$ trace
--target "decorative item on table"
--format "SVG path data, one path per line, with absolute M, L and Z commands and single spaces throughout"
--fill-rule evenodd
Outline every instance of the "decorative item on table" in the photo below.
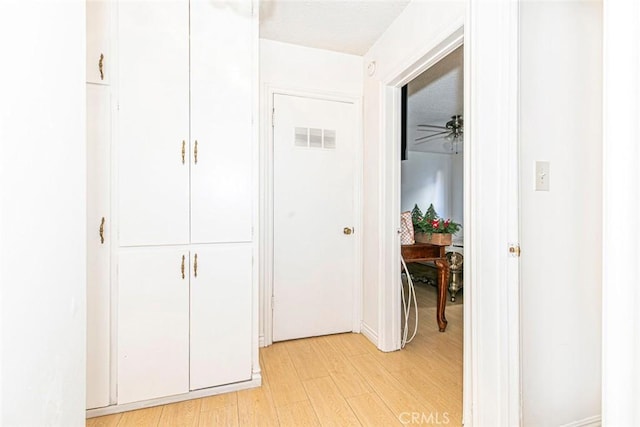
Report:
M 452 239 L 452 235 L 460 230 L 461 225 L 448 219 L 440 218 L 431 203 L 424 216 L 417 204 L 412 211 L 412 221 L 415 231 L 415 241 L 419 243 L 429 243 L 437 245 L 446 246 L 451 245 Z
M 414 228 L 412 220 L 412 215 L 411 211 L 401 212 L 401 244 L 406 245 L 415 244 L 414 233 Z

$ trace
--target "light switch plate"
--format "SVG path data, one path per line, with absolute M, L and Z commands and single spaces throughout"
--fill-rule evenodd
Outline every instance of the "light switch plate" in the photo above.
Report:
M 535 191 L 549 191 L 550 174 L 550 166 L 548 161 L 536 161 L 535 168 Z

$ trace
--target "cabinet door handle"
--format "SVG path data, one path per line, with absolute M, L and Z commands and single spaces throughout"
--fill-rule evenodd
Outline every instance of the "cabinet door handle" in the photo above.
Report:
M 199 141 L 195 140 L 194 151 L 194 164 L 197 164 L 198 160 L 198 142 Z
M 104 80 L 104 72 L 103 68 L 104 54 L 101 53 L 100 56 L 98 65 L 99 69 L 100 77 L 101 80 Z
M 184 139 L 182 142 L 181 157 L 182 155 L 182 164 L 185 164 L 186 147 L 186 143 Z
M 182 279 L 185 279 L 185 255 L 182 255 L 181 271 Z
M 105 217 L 102 217 L 101 222 L 99 229 L 99 234 L 101 242 L 101 244 L 104 244 L 104 233 Z
M 197 252 L 194 256 L 194 277 L 197 277 L 197 269 L 198 268 L 197 257 L 198 257 Z

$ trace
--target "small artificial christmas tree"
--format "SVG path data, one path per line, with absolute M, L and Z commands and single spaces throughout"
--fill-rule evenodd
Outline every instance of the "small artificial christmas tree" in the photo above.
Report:
M 426 220 L 432 221 L 436 219 L 438 219 L 438 215 L 432 203 L 430 205 L 426 212 L 425 217 Z
M 421 221 L 422 221 L 423 217 L 423 215 L 420 209 L 416 203 L 412 211 L 412 221 L 414 225 L 414 226 Z

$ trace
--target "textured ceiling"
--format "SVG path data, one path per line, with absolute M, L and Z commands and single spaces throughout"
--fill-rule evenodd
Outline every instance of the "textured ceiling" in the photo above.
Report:
M 374 43 L 408 4 L 410 0 L 262 0 L 260 4 L 260 37 L 267 39 L 351 54 L 364 55 Z
M 415 138 L 430 134 L 426 132 L 420 132 L 416 130 L 418 124 L 426 124 L 444 126 L 451 116 L 463 114 L 463 50 L 461 46 L 408 84 L 407 146 L 409 151 L 435 152 L 442 153 L 450 153 L 451 149 L 444 138 L 433 138 L 421 144 L 415 144 Z

